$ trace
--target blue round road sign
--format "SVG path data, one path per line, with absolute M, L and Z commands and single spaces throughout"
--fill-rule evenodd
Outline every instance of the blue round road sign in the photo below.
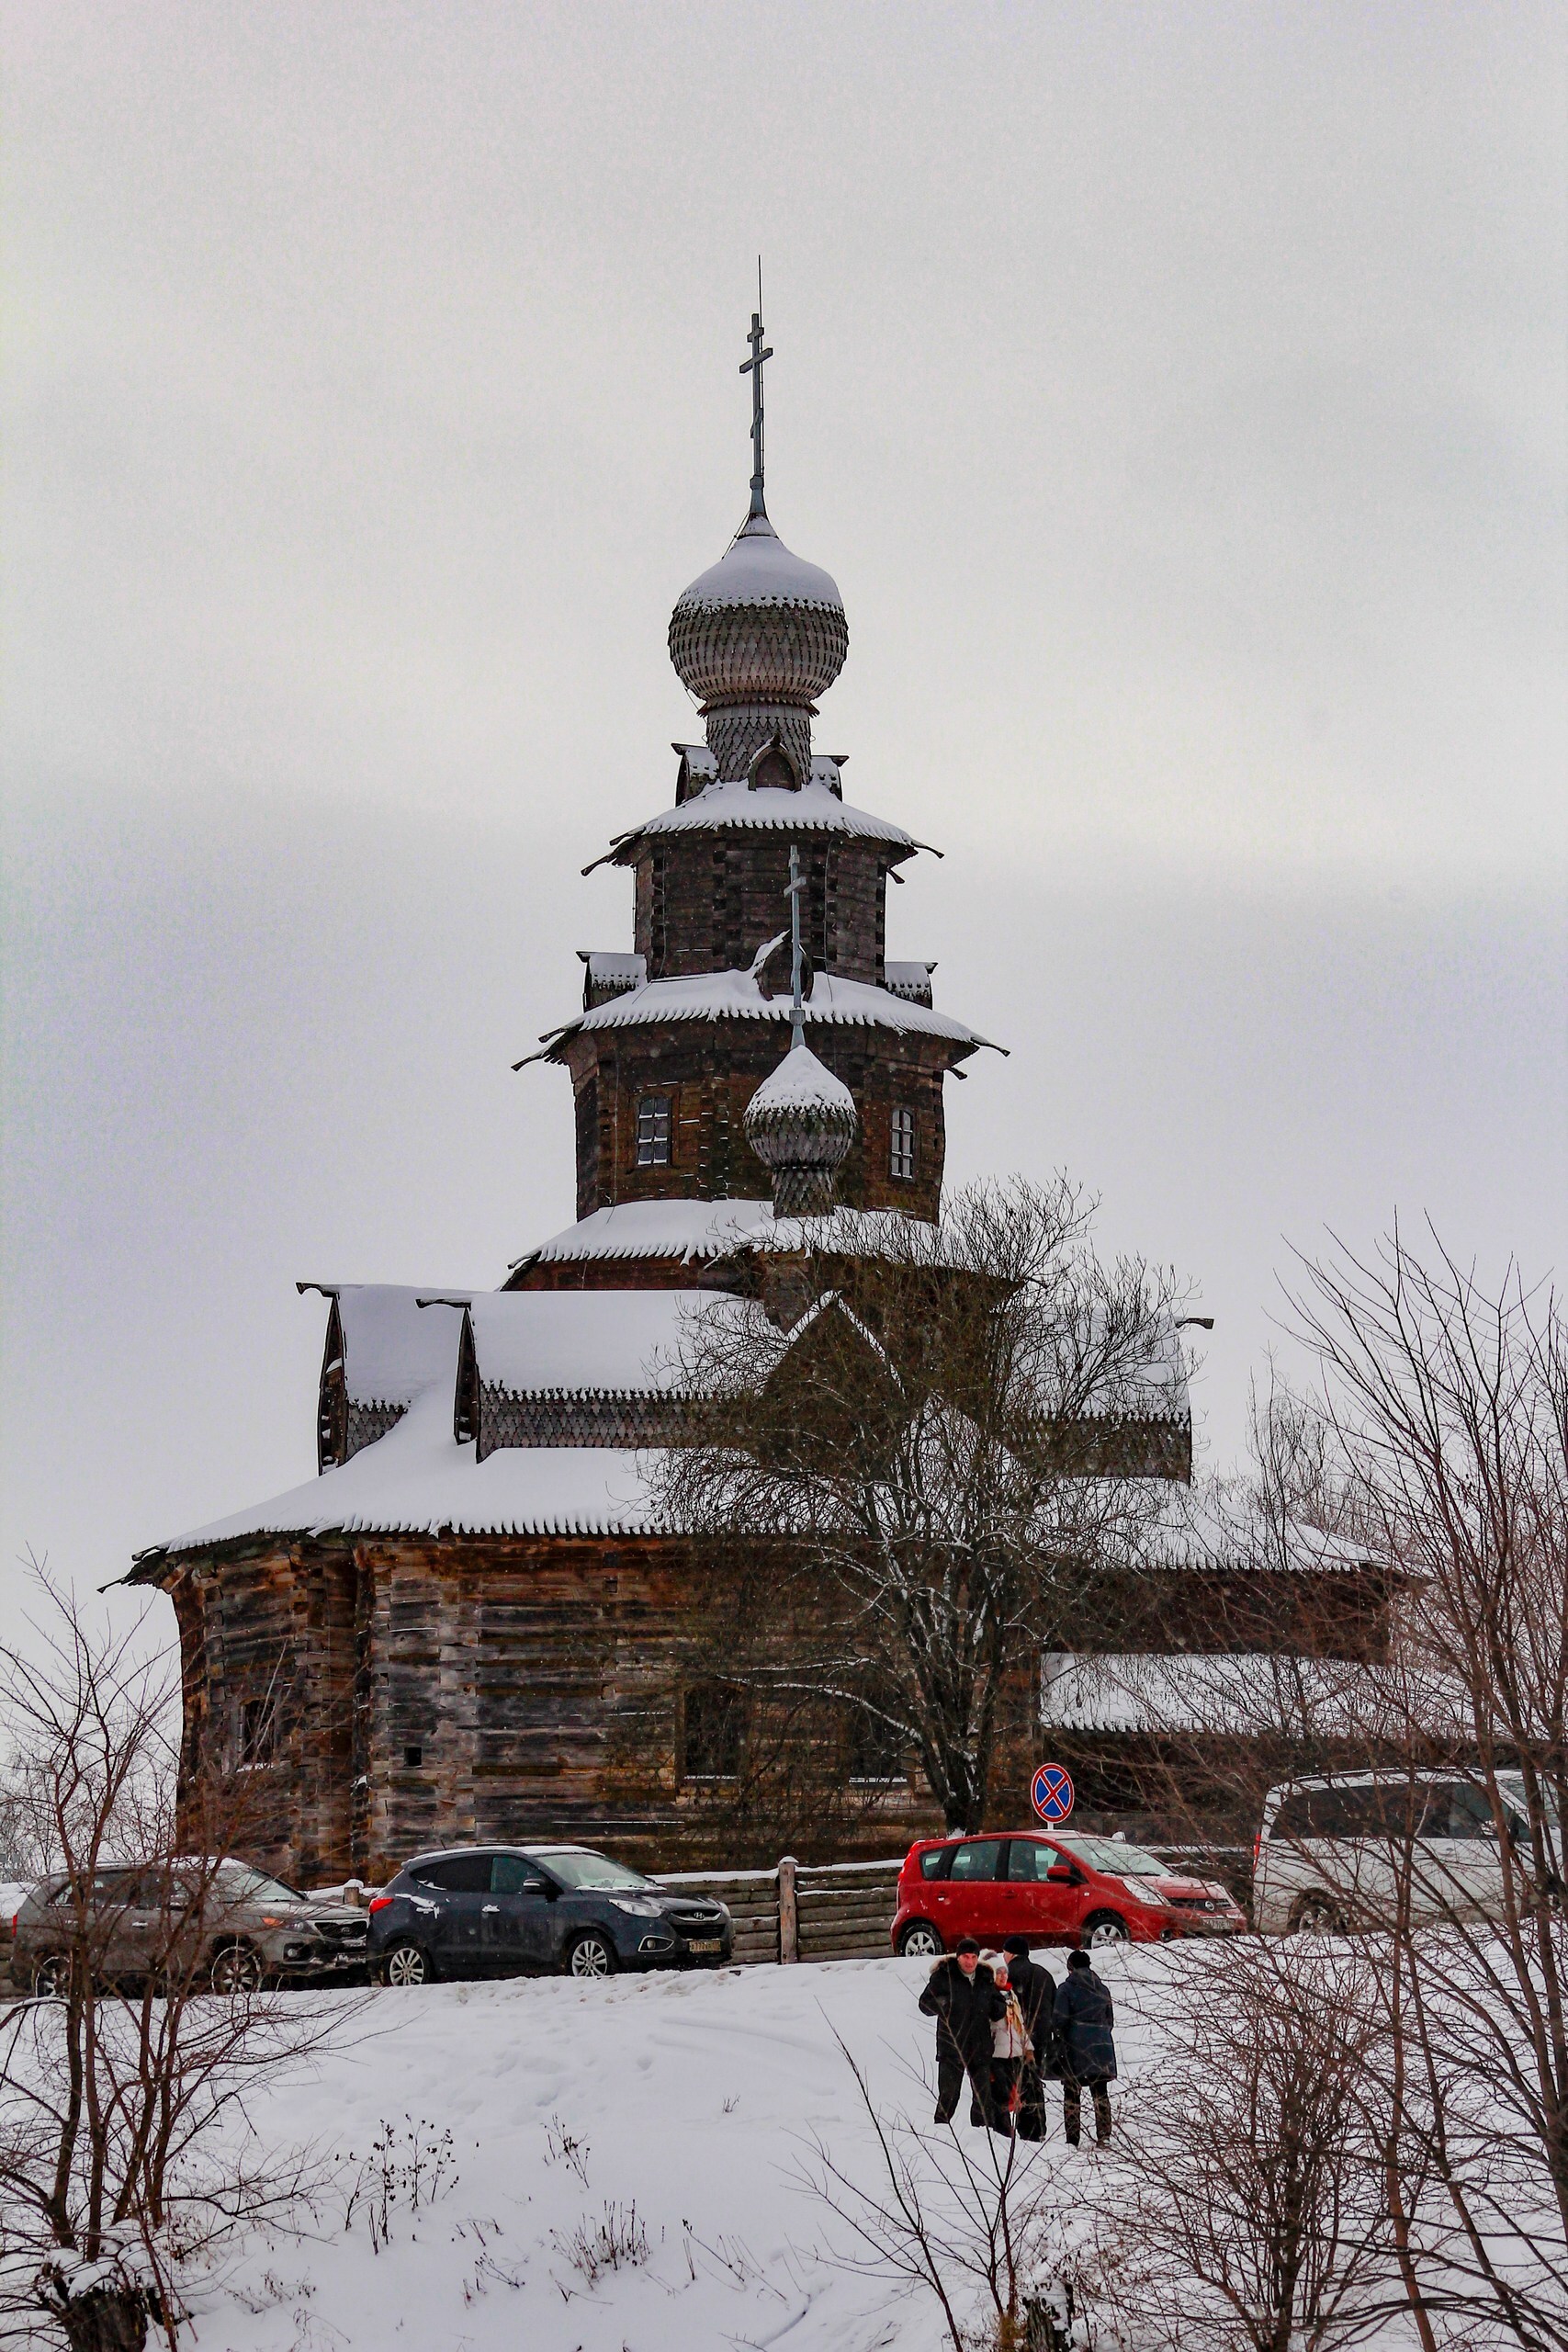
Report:
M 1064 1767 L 1048 1763 L 1037 1768 L 1032 1778 L 1031 1792 L 1033 1808 L 1039 1817 L 1050 1824 L 1061 1824 L 1070 1815 L 1074 1804 L 1075 1794 L 1073 1781 Z

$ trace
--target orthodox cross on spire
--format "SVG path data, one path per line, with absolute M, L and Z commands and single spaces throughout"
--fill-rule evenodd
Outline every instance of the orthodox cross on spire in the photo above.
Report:
M 773 355 L 771 347 L 764 347 L 761 309 L 761 265 L 759 261 L 759 307 L 752 314 L 749 337 L 751 356 L 740 364 L 739 372 L 752 375 L 752 421 L 750 434 L 753 447 L 753 467 L 750 483 L 750 518 L 766 517 L 763 492 L 764 472 L 763 431 L 763 365 Z
M 801 895 L 807 886 L 801 874 L 798 846 L 791 842 L 789 856 L 789 883 L 786 894 L 790 901 L 792 963 L 792 1050 L 804 1045 L 803 978 L 803 954 L 800 909 Z

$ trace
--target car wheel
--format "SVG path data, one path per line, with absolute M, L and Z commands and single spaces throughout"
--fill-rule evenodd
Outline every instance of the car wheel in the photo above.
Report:
M 69 1991 L 71 1973 L 71 1962 L 68 1954 L 50 1954 L 39 1963 L 33 1973 L 32 1990 L 36 1996 L 47 1999 L 63 1999 Z
M 901 1930 L 897 1948 L 900 1956 L 928 1958 L 936 1958 L 942 1954 L 944 1947 L 941 1933 L 929 1922 L 919 1920 L 909 1923 Z
M 602 1933 L 592 1931 L 579 1936 L 571 1946 L 566 1959 L 566 1970 L 572 1977 L 583 1980 L 604 1979 L 615 1972 L 615 1955 L 608 1938 Z
M 1296 1905 L 1291 1917 L 1291 1933 L 1303 1936 L 1333 1936 L 1343 1932 L 1343 1921 L 1336 1906 L 1328 1897 L 1320 1894 L 1305 1895 Z
M 394 1945 L 380 1958 L 377 1972 L 382 1984 L 391 1987 L 406 1988 L 423 1985 L 434 1980 L 434 1971 L 429 1957 L 423 1950 L 412 1941 L 404 1941 Z
M 1083 1940 L 1091 1949 L 1127 1943 L 1131 1940 L 1131 1932 L 1125 1920 L 1115 1912 L 1102 1911 L 1093 1915 L 1084 1923 Z
M 215 1994 L 231 1996 L 251 1994 L 260 1990 L 263 1979 L 263 1964 L 259 1954 L 247 1945 L 228 1945 L 213 1955 L 209 1969 L 209 1984 Z

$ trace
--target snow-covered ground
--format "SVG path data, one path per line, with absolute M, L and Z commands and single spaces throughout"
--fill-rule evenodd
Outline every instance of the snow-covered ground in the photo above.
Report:
M 915 2007 L 926 1964 L 891 1960 L 615 1980 L 591 1986 L 558 1979 L 447 1985 L 347 1997 L 343 2044 L 250 2109 L 250 2125 L 268 2153 L 307 2140 L 337 2158 L 336 2188 L 321 2198 L 313 2235 L 252 2241 L 203 2280 L 187 2279 L 200 2352 L 342 2352 L 342 2347 L 457 2352 L 525 2345 L 536 2352 L 695 2352 L 695 2347 L 786 2346 L 788 2352 L 929 2352 L 945 2340 L 935 2306 L 896 2299 L 886 2280 L 851 2274 L 830 2257 L 850 2234 L 797 2180 L 818 2137 L 848 2172 L 875 2180 L 874 2147 L 837 2033 L 865 2069 L 877 2105 L 931 2120 L 931 2102 L 918 2077 L 930 2064 L 933 2030 Z M 1122 2073 L 1135 2071 L 1177 1971 L 1201 1964 L 1202 1955 L 1146 1950 L 1105 1954 L 1102 1972 L 1117 1996 Z M 399 2189 L 379 2245 L 381 2158 L 370 2153 L 385 2123 L 394 2127 L 390 2164 L 405 2164 L 416 2132 L 427 2149 L 450 2130 L 451 2182 L 415 2212 Z M 571 2240 L 608 2222 L 615 2233 L 646 2235 L 646 2259 L 588 2277 Z M 1053 2135 L 1038 2159 L 1091 2193 L 1100 2157 L 1065 2147 L 1053 2090 Z M 354 2180 L 368 2183 L 345 2222 Z

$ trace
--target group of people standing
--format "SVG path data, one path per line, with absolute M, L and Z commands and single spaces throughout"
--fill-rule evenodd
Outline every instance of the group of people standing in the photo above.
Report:
M 1117 2075 L 1112 1997 L 1083 1950 L 1069 1951 L 1066 1977 L 1059 1986 L 1050 1971 L 1032 1959 L 1027 1938 L 1010 1938 L 1002 1951 L 983 1952 L 975 1938 L 959 1938 L 953 1953 L 935 1962 L 918 2006 L 937 2022 L 938 2124 L 951 2121 L 966 2079 L 971 2090 L 971 2123 L 1033 2141 L 1045 2136 L 1045 2083 L 1057 2080 L 1062 2086 L 1064 2131 L 1069 2145 L 1080 2144 L 1082 2091 L 1090 2091 L 1098 2143 L 1109 2141 L 1112 2124 L 1108 2084 Z

